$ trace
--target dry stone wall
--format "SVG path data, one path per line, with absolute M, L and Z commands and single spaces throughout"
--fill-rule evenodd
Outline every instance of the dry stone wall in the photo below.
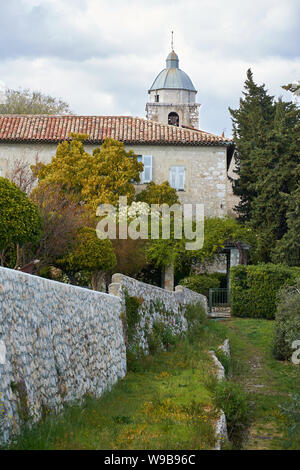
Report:
M 178 334 L 186 330 L 187 324 L 184 314 L 188 304 L 201 302 L 207 312 L 207 302 L 205 297 L 181 286 L 176 287 L 175 292 L 169 291 L 140 282 L 120 274 L 115 274 L 109 290 L 110 295 L 61 283 L 0 267 L 0 442 L 6 442 L 12 435 L 17 433 L 23 423 L 39 421 L 48 411 L 60 412 L 64 404 L 82 398 L 87 395 L 100 396 L 126 374 L 126 320 L 126 295 L 138 299 L 140 318 L 137 328 L 137 335 L 140 346 L 147 352 L 148 348 L 146 334 L 156 320 L 163 321 L 166 326 L 170 326 L 174 334 Z
M 0 438 L 6 442 L 12 432 L 18 432 L 21 422 L 30 420 L 38 421 L 47 410 L 59 411 L 64 403 L 79 399 L 88 393 L 98 397 L 126 374 L 126 351 L 123 336 L 120 299 L 114 296 L 48 280 L 0 267 L 0 334 L 1 350 L 0 373 Z
M 112 277 L 112 283 L 109 287 L 109 293 L 120 297 L 122 304 L 122 310 L 126 315 L 126 296 L 133 297 L 137 299 L 139 303 L 139 313 L 140 319 L 136 328 L 136 337 L 137 343 L 146 353 L 148 352 L 147 335 L 151 330 L 154 322 L 162 322 L 166 327 L 170 327 L 173 334 L 177 335 L 187 330 L 187 322 L 184 314 L 187 305 L 192 304 L 201 303 L 207 313 L 207 300 L 205 296 L 194 292 L 182 286 L 177 286 L 174 292 L 170 291 L 138 281 L 121 274 L 114 274 Z

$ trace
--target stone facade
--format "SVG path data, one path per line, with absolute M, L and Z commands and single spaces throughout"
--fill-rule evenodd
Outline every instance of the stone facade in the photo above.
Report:
M 150 91 L 149 94 L 150 100 L 146 105 L 146 115 L 147 119 L 166 124 L 168 124 L 168 116 L 170 112 L 174 112 L 178 114 L 179 118 L 179 126 L 183 125 L 192 127 L 198 129 L 199 125 L 199 112 L 200 104 L 195 102 L 196 92 L 185 90 L 176 90 L 164 89 L 166 90 Z M 155 96 L 159 96 L 159 102 L 155 102 Z
M 17 432 L 22 420 L 39 420 L 46 410 L 59 411 L 64 403 L 82 398 L 86 393 L 98 397 L 126 374 L 126 350 L 124 342 L 120 299 L 111 295 L 101 293 L 48 280 L 0 267 L 0 342 L 6 353 L 1 355 L 6 360 L 0 366 L 0 438 L 6 441 L 12 432 Z
M 166 60 L 166 68 L 161 71 L 157 76 L 148 92 L 149 94 L 149 101 L 146 106 L 147 118 L 161 123 L 179 126 L 189 126 L 198 129 L 199 125 L 199 104 L 196 103 L 196 97 L 197 91 L 188 75 L 184 71 L 179 68 L 179 59 L 173 48 Z M 169 114 L 171 113 L 177 113 L 173 122 Z
M 151 331 L 153 323 L 157 321 L 161 322 L 167 326 L 171 327 L 173 334 L 177 335 L 187 330 L 187 322 L 185 318 L 185 309 L 188 304 L 192 304 L 201 303 L 206 313 L 207 311 L 207 301 L 206 297 L 181 286 L 177 286 L 174 292 L 168 291 L 152 285 L 146 284 L 121 274 L 114 274 L 112 277 L 112 283 L 109 287 L 109 293 L 120 297 L 122 304 L 122 310 L 126 312 L 126 295 L 137 298 L 140 304 L 139 310 L 140 320 L 137 326 L 136 338 L 139 345 L 145 352 L 148 352 L 147 334 Z
M 183 166 L 185 169 L 185 183 L 184 190 L 177 192 L 179 199 L 181 203 L 200 204 L 204 204 L 204 208 L 205 216 L 211 216 L 220 217 L 225 216 L 231 211 L 231 207 L 227 205 L 230 188 L 227 184 L 228 181 L 226 168 L 227 162 L 227 150 L 225 146 L 207 147 L 161 146 L 134 146 L 133 148 L 136 154 L 141 154 L 152 155 L 152 171 L 153 181 L 158 184 L 166 181 L 170 181 L 170 168 L 173 166 Z
M 236 213 L 234 211 L 235 206 L 237 206 L 240 200 L 238 196 L 234 195 L 233 190 L 233 186 L 231 180 L 232 179 L 233 180 L 237 179 L 237 174 L 235 173 L 236 167 L 236 161 L 233 154 L 233 158 L 232 158 L 228 169 L 226 181 L 227 181 L 227 188 L 226 193 L 227 195 L 226 200 L 228 211 L 228 215 L 236 217 Z
M 152 178 L 155 183 L 161 183 L 165 181 L 170 181 L 170 167 L 175 166 L 183 166 L 185 170 L 185 186 L 183 191 L 177 191 L 181 203 L 204 203 L 205 216 L 223 217 L 232 212 L 232 206 L 235 202 L 232 196 L 232 189 L 227 174 L 227 149 L 225 145 L 215 146 L 191 146 L 169 145 L 125 145 L 127 150 L 133 149 L 136 155 L 152 155 Z M 20 143 L 0 143 L 0 167 L 2 171 L 2 176 L 6 175 L 15 160 L 22 159 L 31 164 L 35 163 L 36 157 L 43 163 L 49 163 L 56 152 L 57 144 L 39 143 L 34 144 Z M 89 153 L 97 146 L 88 144 L 84 146 Z M 141 191 L 146 185 L 137 185 L 137 191 Z
M 197 129 L 199 125 L 199 110 L 200 104 L 194 104 L 193 105 L 187 104 L 182 104 L 182 105 L 171 103 L 167 104 L 161 103 L 147 103 L 146 108 L 146 113 L 147 118 L 156 122 L 160 122 L 168 124 L 168 119 L 169 113 L 174 112 L 178 114 L 179 118 L 179 125 L 183 125 L 195 128 Z

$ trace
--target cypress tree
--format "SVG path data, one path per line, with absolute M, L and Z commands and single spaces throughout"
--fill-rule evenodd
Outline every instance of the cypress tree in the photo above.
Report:
M 275 111 L 273 128 L 267 132 L 264 151 L 260 159 L 255 187 L 257 195 L 252 202 L 251 209 L 250 225 L 257 231 L 258 237 L 258 254 L 261 261 L 271 261 L 271 250 L 275 248 L 277 241 L 282 239 L 288 229 L 287 220 L 287 213 L 289 196 L 297 189 L 297 167 L 300 160 L 295 151 L 295 135 L 294 130 L 299 118 L 299 111 L 293 103 L 284 102 L 280 99 L 275 105 Z
M 236 209 L 238 216 L 241 221 L 249 221 L 251 217 L 251 209 L 252 203 L 257 195 L 256 184 L 259 172 L 263 162 L 263 157 L 269 130 L 272 128 L 275 112 L 274 97 L 268 95 L 264 85 L 259 86 L 254 83 L 252 70 L 250 68 L 247 73 L 247 77 L 245 85 L 244 97 L 240 99 L 240 105 L 238 109 L 234 110 L 229 108 L 233 124 L 233 135 L 236 148 L 235 158 L 237 179 L 232 180 L 234 194 L 240 197 L 240 201 Z
M 291 102 L 285 102 L 281 99 L 274 101 L 274 97 L 268 95 L 264 85 L 260 86 L 254 84 L 252 70 L 248 70 L 244 96 L 240 101 L 240 107 L 236 110 L 230 110 L 233 122 L 234 139 L 236 146 L 236 171 L 238 179 L 232 182 L 234 193 L 240 197 L 240 202 L 236 208 L 239 219 L 248 222 L 257 235 L 257 260 L 265 262 L 277 259 L 285 259 L 284 250 L 295 245 L 297 240 L 295 219 L 299 216 L 297 209 L 300 155 L 299 150 L 300 134 L 299 130 L 300 112 L 296 105 Z M 286 235 L 291 230 L 290 236 Z
M 284 235 L 281 240 L 278 241 L 272 252 L 272 261 L 275 263 L 284 263 L 290 266 L 296 266 L 300 267 L 300 182 L 298 187 L 288 198 L 287 223 L 288 230 Z M 300 181 L 300 167 L 298 171 L 299 172 L 298 176 Z

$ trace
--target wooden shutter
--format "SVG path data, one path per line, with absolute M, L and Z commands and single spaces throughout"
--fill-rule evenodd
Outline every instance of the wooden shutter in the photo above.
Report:
M 170 167 L 170 186 L 177 190 L 184 190 L 185 184 L 185 167 L 181 166 L 176 167 L 174 166 L 175 167 Z
M 142 182 L 144 183 L 148 183 L 152 181 L 152 155 L 143 155 L 143 160 L 144 168 L 142 178 Z

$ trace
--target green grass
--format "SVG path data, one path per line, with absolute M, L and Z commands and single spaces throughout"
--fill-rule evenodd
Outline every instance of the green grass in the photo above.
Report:
M 243 446 L 248 449 L 273 449 L 300 448 L 300 442 L 289 442 L 286 433 L 286 421 L 281 412 L 279 407 L 289 404 L 293 395 L 300 390 L 300 367 L 289 362 L 277 361 L 272 355 L 272 344 L 275 321 L 259 319 L 233 319 L 227 322 L 216 322 L 214 327 L 218 332 L 230 338 L 232 355 L 231 372 L 235 381 L 240 382 L 248 394 L 249 400 L 252 410 L 252 423 L 249 430 L 248 440 Z
M 251 425 L 243 448 L 250 449 L 275 449 L 300 448 L 299 443 L 289 443 L 286 433 L 286 422 L 278 406 L 289 404 L 293 394 L 300 390 L 300 366 L 275 360 L 271 354 L 274 322 L 260 319 L 234 319 L 227 321 L 209 321 L 199 332 L 192 342 L 185 338 L 169 351 L 144 358 L 138 372 L 131 372 L 99 400 L 89 396 L 80 404 L 69 406 L 58 417 L 50 413 L 42 422 L 23 432 L 11 448 L 20 449 L 171 449 L 212 449 L 215 444 L 213 424 L 216 418 L 214 407 L 214 366 L 206 351 L 216 349 L 227 336 L 230 340 L 232 359 L 227 368 L 231 379 L 242 385 L 247 394 L 251 411 Z
M 213 374 L 214 366 L 207 352 L 208 344 L 212 342 L 219 344 L 220 340 L 217 333 L 204 326 L 196 339 L 192 343 L 186 339 L 181 340 L 176 346 L 169 351 L 145 358 L 141 365 L 142 372 L 131 372 L 99 400 L 89 396 L 80 404 L 67 407 L 61 415 L 57 416 L 49 414 L 44 421 L 23 432 L 11 448 L 20 449 L 211 449 L 215 446 L 214 425 L 217 415 L 212 403 L 211 391 L 207 383 L 208 374 Z

